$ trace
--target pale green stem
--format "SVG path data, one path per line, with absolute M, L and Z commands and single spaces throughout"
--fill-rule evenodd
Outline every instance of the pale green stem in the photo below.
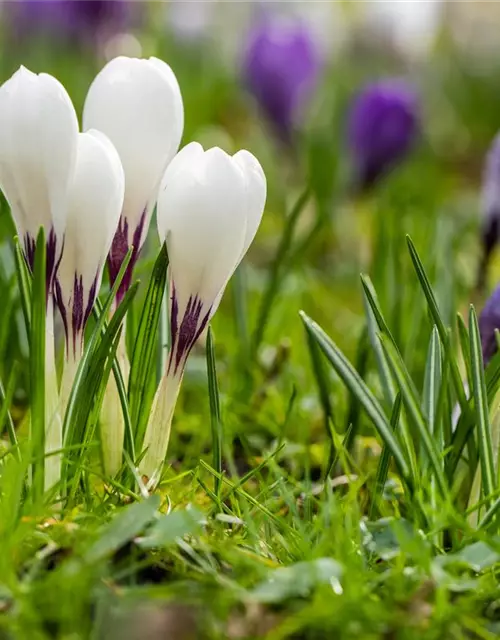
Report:
M 50 490 L 61 478 L 61 454 L 47 455 L 53 451 L 62 450 L 62 423 L 60 411 L 56 366 L 55 360 L 53 298 L 49 294 L 47 305 L 45 346 L 45 452 L 47 456 L 45 460 L 45 490 Z
M 102 452 L 104 471 L 107 476 L 113 477 L 120 471 L 122 464 L 125 424 L 118 389 L 113 375 L 111 375 L 104 396 L 100 419 L 100 428 Z M 127 387 L 130 370 L 130 365 L 126 351 L 125 334 L 125 326 L 123 328 L 116 355 L 125 386 Z
M 148 488 L 154 487 L 160 479 L 168 447 L 172 419 L 183 375 L 183 367 L 181 372 L 175 375 L 164 373 L 154 399 L 146 431 L 143 448 L 146 452 L 139 465 L 139 469 L 142 475 L 148 478 Z
M 491 438 L 495 464 L 495 470 L 498 476 L 500 452 L 500 390 L 496 395 L 490 407 Z M 482 482 L 480 465 L 478 464 L 471 491 L 468 503 L 469 508 L 473 507 L 481 499 L 481 486 Z M 481 518 L 481 510 L 477 510 L 469 515 L 468 519 L 469 525 L 476 527 Z
M 71 349 L 67 350 L 63 373 L 61 383 L 60 397 L 61 415 L 64 418 L 67 408 L 75 377 L 81 360 L 83 343 L 82 338 L 76 346 L 75 352 Z

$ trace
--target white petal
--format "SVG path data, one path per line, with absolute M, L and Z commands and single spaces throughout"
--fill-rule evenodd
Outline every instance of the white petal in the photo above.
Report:
M 240 260 L 243 258 L 254 239 L 261 221 L 265 205 L 267 193 L 267 186 L 265 174 L 258 160 L 249 152 L 245 150 L 241 150 L 232 157 L 241 167 L 245 174 L 247 181 L 247 196 L 248 200 L 247 219 L 247 226 L 244 246 Z
M 74 180 L 70 188 L 70 195 L 64 251 L 58 274 L 64 305 L 68 306 L 72 297 L 75 278 L 81 276 L 86 303 L 89 291 L 96 279 L 100 283 L 102 272 L 118 222 L 123 203 L 124 191 L 124 175 L 119 156 L 109 139 L 100 132 L 91 130 L 87 132 L 79 134 L 77 159 Z
M 48 232 L 52 225 L 60 237 L 64 232 L 68 185 L 71 179 L 75 164 L 78 123 L 75 111 L 70 99 L 62 84 L 47 74 L 36 75 L 22 67 L 0 88 L 0 181 L 2 189 L 11 207 L 18 231 L 23 234 L 27 232 L 34 237 L 42 224 Z
M 182 99 L 175 75 L 166 63 L 154 58 L 148 60 L 122 57 L 118 57 L 107 64 L 97 76 L 90 87 L 85 103 L 83 119 L 84 129 L 94 128 L 104 132 L 110 139 L 119 153 L 125 173 L 125 194 L 123 214 L 129 221 L 129 243 L 144 211 L 150 216 L 156 199 L 160 182 L 166 167 L 177 151 L 182 136 L 184 117 Z M 149 223 L 147 219 L 145 232 Z
M 213 148 L 202 154 L 199 146 L 190 145 L 187 150 L 179 154 L 180 158 L 167 169 L 160 192 L 157 211 L 160 236 L 162 243 L 166 238 L 172 274 L 178 298 L 179 312 L 181 316 L 190 296 L 196 294 L 204 304 L 211 305 L 232 274 L 239 260 L 245 242 L 247 207 L 247 188 L 245 175 L 237 162 L 219 148 Z

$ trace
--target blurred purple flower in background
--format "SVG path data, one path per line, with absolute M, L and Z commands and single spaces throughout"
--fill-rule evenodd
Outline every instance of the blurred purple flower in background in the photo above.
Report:
M 480 262 L 478 276 L 478 288 L 483 288 L 486 281 L 487 270 L 489 261 L 492 253 L 499 239 L 500 233 L 500 133 L 494 138 L 486 157 L 483 176 L 481 199 L 481 226 L 482 258 Z
M 351 108 L 348 119 L 348 143 L 354 167 L 356 186 L 361 190 L 369 187 L 390 170 L 408 154 L 414 145 L 420 131 L 419 105 L 416 90 L 411 84 L 399 79 L 386 79 L 367 84 L 356 98 Z
M 303 23 L 297 20 L 286 20 L 282 18 L 264 15 L 251 31 L 244 57 L 243 70 L 245 82 L 278 136 L 283 140 L 289 142 L 298 115 L 304 104 L 311 95 L 317 83 L 320 64 L 319 55 L 311 35 Z
M 485 304 L 483 309 L 480 314 L 478 319 L 484 364 L 486 366 L 497 350 L 495 334 L 495 329 L 500 329 L 500 286 L 499 284 Z
M 127 28 L 134 12 L 140 2 L 129 2 L 122 0 L 17 0 L 4 3 L 3 8 L 11 37 L 32 37 L 39 34 L 48 34 L 63 39 L 92 40 L 102 36 L 109 37 Z

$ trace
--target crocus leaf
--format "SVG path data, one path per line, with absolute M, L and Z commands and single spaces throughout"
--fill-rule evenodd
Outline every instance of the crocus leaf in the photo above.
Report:
M 486 497 L 493 493 L 497 486 L 490 424 L 488 399 L 487 395 L 479 329 L 477 318 L 473 307 L 471 305 L 469 316 L 470 353 L 476 422 L 478 433 L 477 433 L 483 495 Z
M 221 414 L 219 393 L 217 377 L 214 340 L 211 327 L 209 325 L 207 339 L 207 349 L 206 353 L 208 384 L 211 421 L 213 460 L 213 466 L 218 475 L 214 475 L 214 482 L 215 494 L 220 497 L 221 482 L 220 478 L 222 474 L 222 459 L 223 431 Z
M 354 368 L 324 331 L 302 311 L 301 317 L 307 330 L 316 341 L 321 350 L 331 365 L 343 381 L 346 386 L 357 398 L 372 421 L 375 428 L 383 441 L 390 450 L 400 471 L 405 478 L 409 477 L 408 465 L 400 445 L 396 439 L 388 419 L 378 401 Z
M 30 328 L 31 308 L 31 290 L 32 284 L 30 275 L 18 236 L 15 239 L 15 258 L 16 272 L 21 298 L 21 304 L 25 321 L 26 329 L 28 333 L 28 337 L 30 335 L 29 326 Z
M 168 255 L 164 244 L 155 263 L 140 318 L 132 356 L 128 388 L 128 398 L 136 451 L 141 451 L 145 432 L 153 400 L 155 387 L 153 383 L 156 374 L 155 359 L 155 353 L 157 341 L 157 332 L 165 289 L 168 263 Z

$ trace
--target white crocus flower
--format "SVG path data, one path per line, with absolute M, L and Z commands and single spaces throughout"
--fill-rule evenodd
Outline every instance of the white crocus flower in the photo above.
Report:
M 157 213 L 160 241 L 166 242 L 169 257 L 170 315 L 170 350 L 165 371 L 153 405 L 143 447 L 147 451 L 140 464 L 141 472 L 148 477 L 151 485 L 157 483 L 167 450 L 172 417 L 187 358 L 193 346 L 217 308 L 229 279 L 244 256 L 256 233 L 261 220 L 266 198 L 266 179 L 259 162 L 248 151 L 241 151 L 231 157 L 218 147 L 205 151 L 199 143 L 191 143 L 180 152 L 168 167 L 159 194 Z
M 27 262 L 33 267 L 35 243 L 40 227 L 44 227 L 47 239 L 47 273 L 50 285 L 62 251 L 69 186 L 75 165 L 78 130 L 77 116 L 70 98 L 62 84 L 48 74 L 34 74 L 22 66 L 0 89 L 0 186 L 9 204 L 19 236 L 23 243 Z
M 119 225 L 113 241 L 109 257 L 109 269 L 112 282 L 116 277 L 129 247 L 134 247 L 134 253 L 119 292 L 118 301 L 122 298 L 131 281 L 133 267 L 140 249 L 145 239 L 157 197 L 160 182 L 167 166 L 177 152 L 183 132 L 184 116 L 182 99 L 177 79 L 168 64 L 156 58 L 140 59 L 120 56 L 109 62 L 95 78 L 89 90 L 85 103 L 83 117 L 83 129 L 94 128 L 106 134 L 118 151 L 125 173 L 125 196 Z
M 82 352 L 85 324 L 91 312 L 100 287 L 103 270 L 113 237 L 116 231 L 124 199 L 124 173 L 118 153 L 107 137 L 99 131 L 92 130 L 78 135 L 77 157 L 74 177 L 70 186 L 64 250 L 55 283 L 56 299 L 66 332 L 66 359 L 62 387 L 63 405 L 67 400 Z
M 47 286 L 45 406 L 46 452 L 60 449 L 62 441 L 62 427 L 58 407 L 58 394 L 54 350 L 52 285 L 63 247 L 69 186 L 74 172 L 78 132 L 78 123 L 75 110 L 65 88 L 53 77 L 44 73 L 37 75 L 22 67 L 0 88 L 0 186 L 9 204 L 19 237 L 22 241 L 27 262 L 33 268 L 36 238 L 41 226 L 45 229 L 47 248 Z M 45 463 L 45 485 L 48 489 L 59 479 L 60 468 L 57 456 L 49 456 Z
M 116 305 L 120 302 L 130 285 L 134 266 L 146 237 L 162 177 L 168 164 L 176 154 L 181 140 L 184 124 L 184 113 L 182 99 L 177 79 L 168 64 L 156 58 L 142 59 L 120 56 L 110 61 L 95 78 L 88 92 L 83 112 L 83 127 L 98 129 L 107 135 L 117 150 L 123 166 L 125 178 L 125 195 L 118 227 L 109 252 L 108 262 L 111 284 L 115 281 L 128 250 L 133 247 L 131 259 L 117 293 Z M 105 471 L 108 475 L 113 475 L 120 470 L 124 433 L 124 422 L 117 388 L 114 379 L 110 379 L 104 399 L 101 416 L 101 434 L 103 441 L 114 447 L 103 455 Z M 127 358 L 124 331 L 116 354 L 126 384 L 130 366 Z

